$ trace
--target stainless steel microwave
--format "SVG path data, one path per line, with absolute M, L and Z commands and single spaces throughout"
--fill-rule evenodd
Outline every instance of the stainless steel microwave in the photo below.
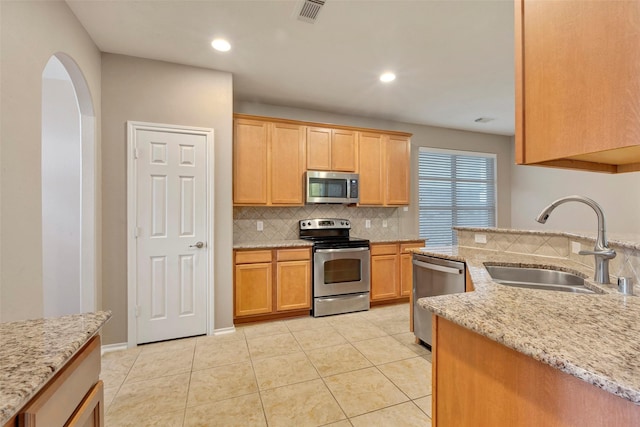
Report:
M 359 175 L 351 173 L 330 172 L 320 171 L 306 171 L 306 203 L 321 203 L 350 204 L 359 202 Z

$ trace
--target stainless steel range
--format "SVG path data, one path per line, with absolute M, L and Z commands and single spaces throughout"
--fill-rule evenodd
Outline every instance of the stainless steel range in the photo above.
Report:
M 365 310 L 369 310 L 370 274 L 370 247 L 369 240 L 349 237 L 351 226 L 349 220 L 339 219 L 321 218 L 323 219 L 307 219 L 299 221 L 299 238 L 313 241 L 313 316 L 316 317 Z

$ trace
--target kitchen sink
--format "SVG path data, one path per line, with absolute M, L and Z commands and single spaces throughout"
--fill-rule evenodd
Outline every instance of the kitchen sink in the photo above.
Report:
M 533 289 L 557 291 L 580 293 L 595 294 L 596 292 L 586 287 L 584 279 L 574 274 L 562 271 L 539 268 L 532 268 L 508 266 L 484 266 L 494 282 L 508 286 Z

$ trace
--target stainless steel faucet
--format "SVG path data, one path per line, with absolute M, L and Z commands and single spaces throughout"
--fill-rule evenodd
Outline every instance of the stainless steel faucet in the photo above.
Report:
M 584 203 L 591 207 L 596 212 L 598 223 L 598 230 L 594 250 L 592 251 L 580 251 L 579 255 L 594 255 L 595 259 L 595 275 L 594 280 L 600 284 L 610 284 L 609 273 L 609 260 L 616 256 L 616 252 L 608 247 L 608 242 L 606 237 L 605 222 L 604 214 L 600 206 L 593 200 L 583 196 L 575 195 L 560 198 L 543 209 L 536 219 L 537 222 L 544 224 L 553 210 L 561 204 L 572 201 Z

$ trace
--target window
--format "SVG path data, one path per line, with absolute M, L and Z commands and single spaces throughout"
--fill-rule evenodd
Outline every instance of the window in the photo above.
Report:
M 431 149 L 421 147 L 419 154 L 419 237 L 427 239 L 427 247 L 442 246 L 456 244 L 454 226 L 495 227 L 496 221 L 496 206 L 495 155 L 489 154 Z

